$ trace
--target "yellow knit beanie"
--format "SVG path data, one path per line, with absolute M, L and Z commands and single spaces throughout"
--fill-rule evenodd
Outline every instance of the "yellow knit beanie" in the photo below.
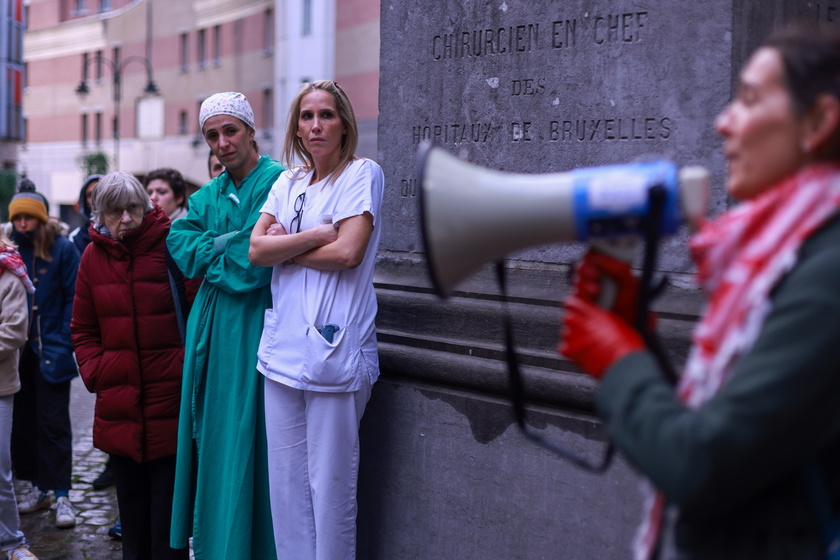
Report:
M 18 215 L 25 214 L 36 218 L 42 223 L 47 223 L 48 219 L 48 215 L 46 206 L 41 195 L 33 192 L 23 192 L 15 195 L 9 205 L 9 216 L 10 220 L 14 220 Z

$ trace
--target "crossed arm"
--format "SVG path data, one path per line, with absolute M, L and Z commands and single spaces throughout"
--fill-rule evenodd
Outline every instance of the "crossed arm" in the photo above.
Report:
M 362 214 L 344 219 L 335 226 L 327 224 L 292 234 L 287 233 L 283 225 L 277 222 L 272 214 L 262 213 L 251 234 L 249 257 L 251 264 L 258 266 L 272 266 L 292 260 L 297 264 L 320 270 L 340 270 L 356 268 L 362 262 L 373 228 L 373 217 L 368 211 Z

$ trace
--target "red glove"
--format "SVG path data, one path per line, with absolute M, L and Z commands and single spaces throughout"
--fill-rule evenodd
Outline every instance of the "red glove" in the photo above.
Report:
M 633 273 L 630 264 L 612 257 L 591 248 L 577 266 L 574 281 L 573 295 L 597 304 L 602 293 L 604 280 L 612 281 L 616 286 L 614 302 L 610 302 L 609 310 L 631 325 L 636 325 L 637 305 L 640 289 L 640 279 Z M 652 331 L 655 327 L 655 315 L 650 313 L 648 319 L 648 328 Z
M 605 371 L 614 363 L 628 354 L 645 348 L 645 344 L 637 331 L 615 314 L 605 310 L 587 300 L 577 296 L 572 296 L 565 303 L 565 313 L 560 343 L 558 351 L 573 361 L 591 376 L 600 379 Z

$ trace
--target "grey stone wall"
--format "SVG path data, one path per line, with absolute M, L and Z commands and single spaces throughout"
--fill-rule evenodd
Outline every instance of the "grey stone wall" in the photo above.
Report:
M 802 1 L 701 0 L 696 2 L 600 0 L 413 0 L 381 0 L 381 68 L 378 160 L 387 175 L 376 283 L 380 307 L 378 323 L 383 379 L 375 388 L 362 425 L 362 458 L 359 499 L 359 559 L 625 558 L 640 509 L 637 476 L 619 458 L 605 475 L 586 474 L 519 435 L 507 398 L 508 390 L 498 290 L 489 264 L 456 288 L 454 296 L 442 302 L 433 292 L 425 269 L 418 218 L 415 156 L 421 141 L 428 140 L 473 163 L 507 172 L 542 173 L 624 162 L 651 155 L 667 157 L 679 165 L 700 164 L 710 169 L 714 187 L 710 211 L 717 214 L 728 205 L 723 189 L 724 163 L 712 122 L 736 89 L 738 71 L 751 50 L 773 28 L 798 17 L 840 21 L 840 0 Z M 569 290 L 567 272 L 584 248 L 577 244 L 557 244 L 523 249 L 507 260 L 512 319 L 528 394 L 530 424 L 548 438 L 562 442 L 594 460 L 603 450 L 607 436 L 591 411 L 596 384 L 556 353 L 561 316 L 560 303 Z M 664 244 L 659 270 L 670 275 L 673 286 L 655 305 L 665 345 L 675 364 L 681 364 L 703 299 L 693 286 L 684 232 Z

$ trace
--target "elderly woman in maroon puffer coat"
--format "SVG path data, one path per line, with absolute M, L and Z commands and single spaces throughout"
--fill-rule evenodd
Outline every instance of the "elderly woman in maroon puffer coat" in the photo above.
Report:
M 112 456 L 123 535 L 123 559 L 187 559 L 188 549 L 174 550 L 169 547 L 171 507 L 174 484 L 176 440 L 184 350 L 176 310 L 178 291 L 169 280 L 176 277 L 167 266 L 165 240 L 171 225 L 166 213 L 153 203 L 137 179 L 126 172 L 114 172 L 103 177 L 93 195 L 91 235 L 92 241 L 83 254 L 78 274 L 71 329 L 72 338 L 82 378 L 87 388 L 96 395 L 93 437 L 95 446 Z

